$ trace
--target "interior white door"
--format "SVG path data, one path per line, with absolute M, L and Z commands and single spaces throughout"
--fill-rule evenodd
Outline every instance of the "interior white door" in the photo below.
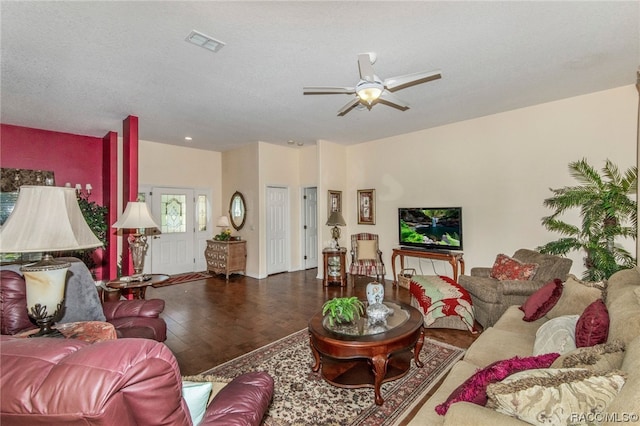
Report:
M 266 237 L 267 245 L 266 249 L 267 265 L 267 274 L 273 274 L 281 272 L 286 272 L 288 268 L 289 239 L 288 238 L 289 219 L 288 212 L 288 189 L 284 187 L 275 187 L 269 186 L 266 192 Z
M 195 218 L 194 193 L 193 189 L 154 187 L 151 193 L 153 215 L 160 220 L 161 234 L 155 236 L 152 240 L 152 269 L 154 273 L 175 274 L 189 272 L 193 272 L 195 268 L 194 250 L 195 240 L 194 224 Z
M 304 221 L 303 225 L 304 251 L 304 269 L 316 268 L 318 265 L 318 233 L 317 210 L 317 187 L 304 188 L 303 203 Z

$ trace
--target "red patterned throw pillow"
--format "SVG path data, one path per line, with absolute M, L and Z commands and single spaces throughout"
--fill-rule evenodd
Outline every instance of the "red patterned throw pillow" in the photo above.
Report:
M 496 258 L 490 274 L 491 277 L 500 280 L 530 280 L 534 277 L 539 265 L 534 263 L 523 263 L 516 259 L 510 257 L 504 254 L 498 254 Z
M 504 360 L 497 361 L 484 368 L 477 371 L 450 394 L 446 401 L 435 407 L 435 411 L 440 415 L 445 415 L 451 404 L 462 401 L 469 402 L 482 406 L 486 405 L 488 399 L 486 391 L 488 385 L 502 380 L 514 373 L 530 369 L 547 368 L 561 355 L 557 353 L 549 353 L 542 355 L 522 358 L 516 357 Z
M 537 320 L 548 313 L 555 305 L 561 297 L 563 289 L 563 284 L 561 280 L 556 278 L 539 289 L 527 298 L 525 302 L 520 308 L 524 313 L 523 320 L 528 322 Z
M 586 347 L 604 343 L 607 341 L 609 328 L 609 316 L 607 308 L 602 299 L 598 299 L 589 305 L 584 311 L 577 321 L 575 333 L 576 347 Z

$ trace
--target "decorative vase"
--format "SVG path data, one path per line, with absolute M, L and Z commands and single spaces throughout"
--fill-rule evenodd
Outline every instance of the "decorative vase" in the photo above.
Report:
M 367 298 L 369 306 L 378 303 L 382 303 L 384 299 L 384 286 L 380 283 L 376 282 L 372 282 L 367 284 L 366 291 Z

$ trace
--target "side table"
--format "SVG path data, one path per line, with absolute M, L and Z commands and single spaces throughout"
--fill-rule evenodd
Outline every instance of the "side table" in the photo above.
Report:
M 79 322 L 54 324 L 53 328 L 61 332 L 64 338 L 80 340 L 91 343 L 95 343 L 108 340 L 112 340 L 117 338 L 115 327 L 111 323 L 99 321 L 83 321 Z M 28 337 L 38 332 L 40 329 L 33 329 L 17 334 L 16 337 Z
M 149 279 L 140 279 L 133 277 L 121 277 L 106 284 L 107 287 L 121 290 L 125 297 L 130 294 L 132 299 L 145 299 L 146 288 L 152 285 L 162 283 L 169 279 L 169 275 L 163 274 L 144 274 L 144 277 Z
M 347 249 L 343 247 L 338 249 L 328 248 L 323 249 L 324 269 L 323 286 L 325 287 L 332 283 L 338 283 L 342 287 L 346 287 L 347 281 L 346 272 L 345 257 Z

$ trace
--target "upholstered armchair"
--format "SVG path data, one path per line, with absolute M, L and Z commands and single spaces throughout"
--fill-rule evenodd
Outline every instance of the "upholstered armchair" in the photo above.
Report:
M 485 329 L 492 326 L 511 305 L 522 305 L 528 297 L 548 282 L 556 278 L 565 281 L 572 265 L 572 260 L 553 255 L 544 254 L 528 249 L 518 249 L 511 258 L 524 265 L 536 264 L 535 273 L 527 279 L 497 279 L 492 277 L 492 267 L 476 267 L 472 268 L 469 275 L 461 275 L 458 280 L 459 284 L 468 291 L 471 297 L 475 313 L 475 318 Z
M 166 340 L 166 323 L 160 316 L 165 306 L 165 301 L 160 299 L 140 300 L 122 300 L 101 302 L 95 283 L 87 267 L 77 258 L 63 258 L 72 265 L 68 270 L 65 292 L 65 311 L 59 323 L 64 323 L 82 321 L 105 321 L 113 324 L 119 338 L 144 338 L 156 340 L 162 342 Z M 35 327 L 27 314 L 26 303 L 26 286 L 25 281 L 20 271 L 20 265 L 3 265 L 0 269 L 0 298 L 2 302 L 0 309 L 0 334 L 14 334 Z
M 349 269 L 349 273 L 352 278 L 352 285 L 355 286 L 355 275 L 371 276 L 375 275 L 377 280 L 384 283 L 385 267 L 382 258 L 382 253 L 379 248 L 378 239 L 378 234 L 362 233 L 351 235 L 351 263 Z

